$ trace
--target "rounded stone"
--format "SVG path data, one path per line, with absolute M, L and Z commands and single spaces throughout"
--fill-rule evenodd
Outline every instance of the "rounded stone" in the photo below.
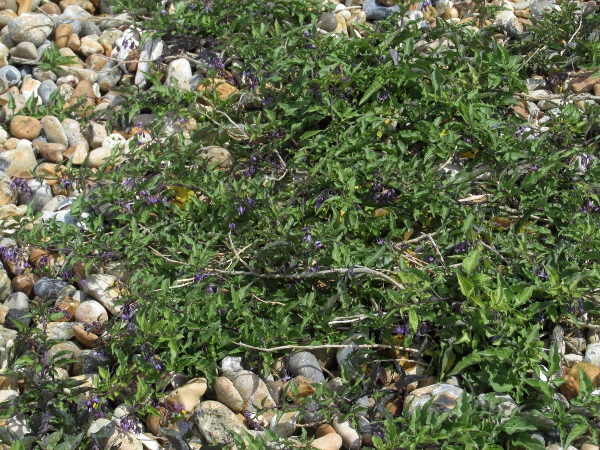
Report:
M 240 434 L 246 428 L 241 420 L 229 409 L 224 405 L 215 401 L 204 401 L 196 408 L 195 419 L 196 425 L 206 440 L 218 444 L 226 444 L 232 441 L 231 435 L 236 434 Z
M 50 79 L 47 79 L 42 81 L 38 89 L 38 93 L 44 105 L 48 104 L 51 96 L 58 88 L 58 87 L 54 81 Z
M 288 371 L 294 376 L 301 375 L 310 379 L 316 383 L 323 383 L 325 380 L 322 370 L 316 357 L 312 353 L 305 351 L 301 351 L 291 355 L 288 360 Z
M 43 127 L 46 137 L 49 143 L 58 143 L 68 147 L 69 145 L 68 139 L 64 129 L 59 119 L 54 116 L 46 116 L 41 119 L 41 123 Z
M 9 177 L 32 178 L 32 171 L 36 168 L 37 162 L 32 148 L 16 148 L 14 149 L 5 151 L 0 154 L 0 167 Z
M 47 331 L 49 339 L 64 340 L 68 340 L 74 338 L 73 325 L 75 325 L 71 322 L 51 322 L 47 324 Z M 42 329 L 42 325 L 39 323 L 38 328 Z
M 16 292 L 12 294 L 5 300 L 4 305 L 11 310 L 16 310 L 29 311 L 29 298 L 24 293 L 20 292 Z
M 90 374 L 94 374 L 98 373 L 100 367 L 107 368 L 110 361 L 110 357 L 102 355 L 95 351 L 90 349 L 82 350 L 74 356 L 77 361 L 73 364 L 73 375 Z
M 0 69 L 0 86 L 2 89 L 4 91 L 11 87 L 16 86 L 21 82 L 22 77 L 20 71 L 15 67 L 11 65 L 6 65 Z
M 73 326 L 73 334 L 75 338 L 80 344 L 86 348 L 91 349 L 95 347 L 99 338 L 96 334 L 89 332 L 84 329 L 84 326 L 76 322 Z
M 10 177 L 6 174 L 0 170 L 0 206 L 14 204 L 18 196 L 18 192 L 11 187 L 11 181 Z
M 69 37 L 73 32 L 73 28 L 71 24 L 63 23 L 58 25 L 55 31 L 55 36 L 54 41 L 56 45 L 59 49 L 66 47 Z
M 452 385 L 443 383 L 438 383 L 433 385 L 417 389 L 408 394 L 404 401 L 404 408 L 408 407 L 408 413 L 411 414 L 417 408 L 424 406 L 427 402 L 433 398 L 433 400 L 429 407 L 429 411 L 441 413 L 451 410 L 456 406 L 456 401 L 460 395 L 464 392 L 462 389 Z
M 37 47 L 41 46 L 50 35 L 54 28 L 54 23 L 51 18 L 43 14 L 37 14 L 25 13 L 8 23 L 8 33 L 11 39 L 18 43 L 23 42 L 31 42 Z
M 166 404 L 170 406 L 182 406 L 184 411 L 188 412 L 193 411 L 196 405 L 207 389 L 207 381 L 203 378 L 197 378 L 190 381 L 183 386 L 171 392 L 166 400 Z
M 238 413 L 242 411 L 244 402 L 243 399 L 230 380 L 225 377 L 219 377 L 215 380 L 214 387 L 215 393 L 217 400 L 227 406 L 234 412 Z
M 43 299 L 47 299 L 56 298 L 61 289 L 70 284 L 65 281 L 58 279 L 53 279 L 45 277 L 40 279 L 35 283 L 34 287 L 34 291 L 35 295 Z
M 31 273 L 26 273 L 24 274 L 18 275 L 13 279 L 11 284 L 15 292 L 19 292 L 24 294 L 30 298 L 34 298 L 34 286 L 37 280 L 39 280 L 39 276 L 35 274 Z
M 80 323 L 91 324 L 94 322 L 98 322 L 102 323 L 108 321 L 108 314 L 106 310 L 102 304 L 95 300 L 88 300 L 80 303 L 75 311 L 75 320 Z
M 55 304 L 56 308 L 65 312 L 65 318 L 62 320 L 67 321 L 74 320 L 77 307 L 80 305 L 80 301 L 70 296 L 64 296 L 59 298 L 58 298 Z
M 323 12 L 320 16 L 316 23 L 317 27 L 325 31 L 330 32 L 334 32 L 338 25 L 338 22 L 335 14 L 327 12 Z
M 46 204 L 51 200 L 53 196 L 51 188 L 45 180 L 41 182 L 36 179 L 32 179 L 27 182 L 30 192 L 25 192 L 22 190 L 19 196 L 19 200 L 21 204 L 29 205 L 33 205 L 33 209 L 34 213 L 40 212 Z
M 24 310 L 13 309 L 9 309 L 7 313 L 6 313 L 4 325 L 8 328 L 18 330 L 17 322 L 27 327 L 31 324 L 31 319 L 29 316 L 29 312 Z
M 14 57 L 19 58 L 30 60 L 35 60 L 37 57 L 37 51 L 36 47 L 33 43 L 29 42 L 21 42 L 15 47 L 10 50 L 10 54 Z
M 36 138 L 40 135 L 42 128 L 42 124 L 38 119 L 21 115 L 17 115 L 12 118 L 10 125 L 10 130 L 12 135 L 20 139 L 25 139 L 32 140 Z
M 244 370 L 233 373 L 227 373 L 226 375 L 232 382 L 235 388 L 243 399 L 243 409 L 249 411 L 256 411 L 257 409 L 261 409 L 275 407 L 276 405 L 271 397 L 267 387 L 260 377 L 252 372 Z

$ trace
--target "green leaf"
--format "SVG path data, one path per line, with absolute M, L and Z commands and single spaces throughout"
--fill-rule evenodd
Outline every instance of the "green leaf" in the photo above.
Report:
M 564 448 L 568 448 L 575 439 L 587 432 L 590 426 L 586 421 L 582 421 L 575 424 L 569 433 L 566 440 L 564 444 Z
M 378 91 L 380 90 L 384 83 L 383 82 L 380 76 L 377 76 L 371 85 L 366 91 L 359 103 L 359 106 L 366 102 L 370 97 Z
M 446 376 L 449 377 L 457 374 L 467 367 L 480 363 L 482 361 L 482 357 L 478 353 L 474 352 L 462 358 L 456 365 Z
M 480 245 L 475 250 L 471 251 L 468 256 L 463 259 L 462 266 L 463 270 L 466 272 L 467 276 L 471 276 L 479 264 L 481 257 L 481 253 L 482 249 Z
M 533 431 L 537 430 L 537 427 L 526 419 L 517 415 L 514 415 L 508 419 L 508 421 L 503 424 L 503 428 L 506 433 L 511 435 L 517 433 L 527 431 Z
M 531 436 L 530 434 L 522 432 L 510 437 L 510 442 L 514 448 L 524 448 L 528 450 L 545 450 L 544 444 L 539 440 Z
M 413 333 L 417 333 L 419 326 L 419 319 L 417 313 L 415 309 L 411 308 L 408 312 L 409 325 Z

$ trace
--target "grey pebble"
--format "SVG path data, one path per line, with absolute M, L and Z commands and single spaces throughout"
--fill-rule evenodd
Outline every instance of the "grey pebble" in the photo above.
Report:
M 35 283 L 34 287 L 34 291 L 35 295 L 43 299 L 57 298 L 58 295 L 62 288 L 69 285 L 66 281 L 58 279 L 53 279 L 45 277 L 40 279 Z
M 387 7 L 381 4 L 375 0 L 363 0 L 363 11 L 365 12 L 367 20 L 382 20 L 395 13 L 401 12 L 400 7 L 396 5 Z
M 289 358 L 287 367 L 290 373 L 295 376 L 301 375 L 311 379 L 316 383 L 323 383 L 325 380 L 322 370 L 319 365 L 317 358 L 311 353 L 306 351 L 302 351 L 291 355 Z

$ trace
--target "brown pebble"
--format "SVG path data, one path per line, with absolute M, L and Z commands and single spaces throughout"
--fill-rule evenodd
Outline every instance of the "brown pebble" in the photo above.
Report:
M 49 15 L 57 15 L 61 14 L 60 7 L 54 3 L 48 2 L 50 3 L 46 3 L 40 7 L 43 12 Z
M 140 58 L 140 50 L 136 49 L 137 50 L 132 50 L 129 54 L 126 59 L 126 67 L 128 71 L 128 72 L 132 73 L 136 72 L 138 64 L 137 60 Z
M 40 135 L 42 128 L 41 122 L 37 119 L 32 117 L 17 115 L 12 118 L 10 125 L 11 134 L 17 138 L 22 139 L 32 140 L 36 138 Z
M 71 24 L 61 24 L 56 27 L 55 33 L 55 43 L 58 48 L 62 48 L 66 47 L 70 36 L 73 34 L 73 28 Z
M 75 324 L 73 327 L 73 331 L 75 339 L 81 344 L 85 347 L 90 349 L 95 347 L 99 338 L 96 334 L 85 331 L 84 327 L 80 324 Z
M 15 292 L 22 292 L 28 296 L 29 298 L 33 298 L 35 296 L 34 291 L 34 284 L 40 277 L 32 273 L 25 273 L 27 274 L 18 275 L 14 278 L 11 283 L 13 288 Z
M 58 321 L 75 321 L 75 312 L 80 303 L 80 301 L 72 297 L 66 296 L 58 298 L 55 304 L 56 308 L 66 312 L 65 318 Z
M 335 433 L 334 429 L 331 425 L 327 424 L 321 424 L 317 429 L 315 434 L 316 438 L 319 438 L 328 434 Z
M 69 36 L 66 47 L 72 50 L 73 52 L 77 52 L 79 50 L 81 43 L 78 35 L 74 33 L 73 33 Z
M 459 12 L 457 8 L 453 6 L 453 7 L 447 9 L 442 16 L 443 21 L 444 20 L 448 20 L 459 17 Z

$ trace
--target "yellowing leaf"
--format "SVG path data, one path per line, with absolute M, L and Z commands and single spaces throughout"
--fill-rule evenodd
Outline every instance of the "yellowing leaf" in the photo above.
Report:
M 342 219 L 345 213 L 345 211 L 344 210 L 340 210 L 339 218 L 339 222 L 342 222 Z
M 194 191 L 188 188 L 183 187 L 179 186 L 168 186 L 168 188 L 174 190 L 175 193 L 170 203 L 177 205 L 180 209 L 184 209 L 186 203 L 191 197 L 196 195 Z
M 475 159 L 476 156 L 479 151 L 479 149 L 475 149 L 473 150 L 468 151 L 460 153 L 459 152 L 459 156 L 464 158 L 471 159 Z
M 449 131 L 446 129 L 445 129 L 441 131 L 439 136 L 442 137 L 446 136 L 447 134 L 448 136 Z

